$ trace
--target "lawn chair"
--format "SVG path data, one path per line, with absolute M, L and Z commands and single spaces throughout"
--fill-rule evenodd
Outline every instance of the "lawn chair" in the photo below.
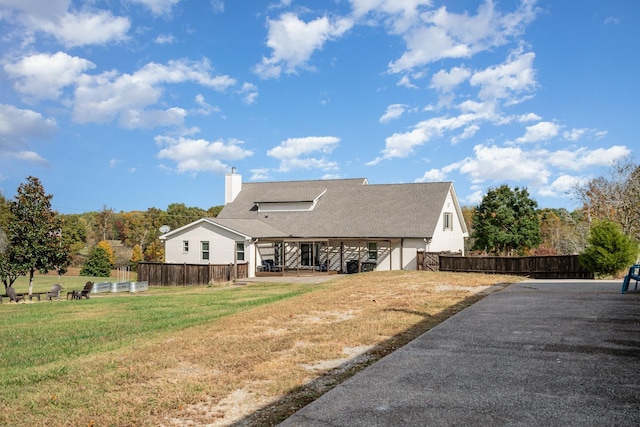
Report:
M 273 272 L 274 270 L 274 261 L 270 259 L 264 259 L 266 260 L 262 260 L 262 271 L 267 272 Z
M 59 284 L 54 284 L 53 286 L 52 284 L 50 291 L 47 292 L 46 296 L 48 300 L 53 300 L 54 297 L 58 300 L 60 300 L 61 285 Z
M 9 296 L 10 302 L 16 302 L 16 303 L 21 300 L 25 302 L 25 298 L 24 295 L 18 296 L 16 293 L 15 289 L 12 287 L 8 287 L 6 291 L 8 296 Z
M 78 290 L 72 291 L 67 293 L 67 300 L 71 295 L 72 299 L 82 299 L 82 297 L 86 297 L 88 299 L 90 298 L 89 295 L 93 286 L 93 282 L 89 281 L 88 280 L 82 290 Z

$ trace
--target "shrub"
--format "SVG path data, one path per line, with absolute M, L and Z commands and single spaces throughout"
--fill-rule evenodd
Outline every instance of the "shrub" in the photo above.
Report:
M 600 275 L 613 275 L 630 265 L 635 261 L 638 254 L 638 244 L 629 237 L 625 235 L 617 224 L 607 220 L 601 220 L 596 222 L 592 225 L 586 247 L 583 253 L 579 255 L 579 259 L 582 265 L 590 271 Z
M 96 246 L 91 252 L 91 253 L 80 272 L 80 276 L 105 277 L 109 277 L 111 271 L 112 265 L 110 262 L 108 253 L 102 246 Z

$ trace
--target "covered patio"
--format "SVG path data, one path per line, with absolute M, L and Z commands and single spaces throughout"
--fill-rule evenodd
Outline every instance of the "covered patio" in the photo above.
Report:
M 394 243 L 400 245 L 401 239 L 373 239 L 349 241 L 342 239 L 260 239 L 254 243 L 256 266 L 255 276 L 259 277 L 272 276 L 311 276 L 374 271 L 384 264 L 384 270 L 393 269 L 394 265 L 392 258 Z M 398 259 L 396 269 L 402 263 Z

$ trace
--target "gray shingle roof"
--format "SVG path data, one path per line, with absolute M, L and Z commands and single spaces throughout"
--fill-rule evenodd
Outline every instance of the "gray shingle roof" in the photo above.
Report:
M 214 221 L 225 221 L 226 226 L 233 229 L 243 226 L 242 220 L 254 220 L 255 222 L 243 222 L 246 228 L 250 223 L 253 231 L 245 234 L 263 238 L 291 236 L 297 238 L 428 238 L 432 237 L 447 196 L 452 187 L 452 182 L 368 185 L 365 178 L 356 179 L 242 183 L 242 189 L 234 201 L 226 205 Z M 258 212 L 254 203 L 264 199 L 267 194 L 269 201 L 294 201 L 291 196 L 318 195 L 325 192 L 319 199 L 314 209 L 308 212 Z

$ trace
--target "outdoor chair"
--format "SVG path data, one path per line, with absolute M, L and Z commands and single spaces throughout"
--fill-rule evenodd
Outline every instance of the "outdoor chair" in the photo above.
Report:
M 52 285 L 50 290 L 46 294 L 48 300 L 53 300 L 54 297 L 58 300 L 60 300 L 61 285 L 59 284 L 55 284 L 53 285 Z
M 262 271 L 268 272 L 272 272 L 275 271 L 274 261 L 270 259 L 265 259 L 267 260 L 262 260 Z
M 9 296 L 10 302 L 16 302 L 16 303 L 21 300 L 25 301 L 25 299 L 24 295 L 18 296 L 17 295 L 14 288 L 12 287 L 8 287 L 6 291 L 8 296 Z
M 93 282 L 89 281 L 88 280 L 82 290 L 78 290 L 72 291 L 67 293 L 67 300 L 71 295 L 72 299 L 82 299 L 82 297 L 89 299 L 90 297 L 89 295 L 91 290 L 93 286 Z

